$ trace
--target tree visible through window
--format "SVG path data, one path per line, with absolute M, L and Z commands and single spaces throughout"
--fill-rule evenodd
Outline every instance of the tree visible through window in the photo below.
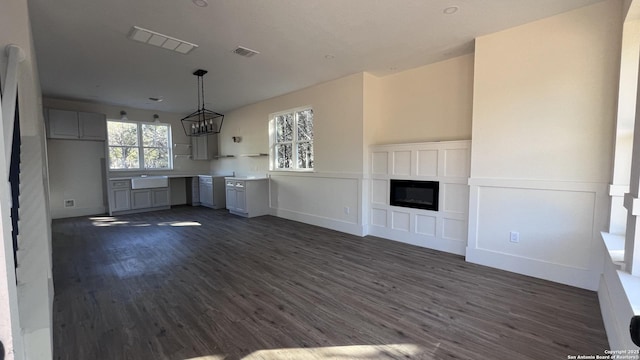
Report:
M 171 152 L 171 130 L 170 125 L 166 124 L 152 123 L 141 123 L 117 121 L 108 120 L 108 124 L 109 167 L 113 170 L 169 169 L 172 169 Z
M 314 165 L 313 144 L 313 110 L 309 108 L 291 110 L 273 115 L 271 120 L 272 136 L 271 140 L 272 150 L 271 168 L 283 170 L 312 170 Z

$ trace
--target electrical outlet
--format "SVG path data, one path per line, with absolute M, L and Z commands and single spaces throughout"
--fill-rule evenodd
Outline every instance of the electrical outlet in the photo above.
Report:
M 510 234 L 510 242 L 517 243 L 519 242 L 519 232 L 511 231 Z
M 350 207 L 344 207 L 344 213 L 348 215 L 349 213 L 350 215 Z
M 65 199 L 64 202 L 64 207 L 66 208 L 71 207 L 75 207 L 75 200 L 71 199 Z

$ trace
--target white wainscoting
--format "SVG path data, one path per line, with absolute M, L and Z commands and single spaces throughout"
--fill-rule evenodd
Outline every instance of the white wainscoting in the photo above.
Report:
M 362 201 L 361 194 L 363 186 L 362 176 L 358 174 L 325 173 L 270 172 L 270 207 L 273 215 L 291 220 L 298 221 L 335 230 L 361 236 L 365 235 L 362 218 Z
M 468 243 L 466 254 L 467 261 L 591 290 L 597 290 L 603 266 L 600 245 L 600 231 L 606 228 L 608 203 L 607 184 L 524 180 L 490 179 L 469 179 L 470 193 Z M 519 243 L 510 242 L 510 232 L 519 232 Z
M 368 233 L 375 236 L 456 254 L 464 255 L 467 242 L 468 203 L 469 199 L 468 180 L 470 168 L 470 141 L 452 141 L 371 146 L 370 152 L 370 168 Z M 439 197 L 439 211 L 433 211 L 393 206 L 389 204 L 390 179 L 438 181 L 440 186 Z

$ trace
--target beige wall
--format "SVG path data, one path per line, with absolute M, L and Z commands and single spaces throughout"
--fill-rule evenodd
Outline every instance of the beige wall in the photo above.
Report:
M 323 173 L 360 173 L 362 168 L 363 144 L 363 123 L 363 74 L 361 73 L 317 85 L 288 94 L 247 106 L 225 114 L 224 126 L 220 135 L 221 154 L 240 155 L 254 153 L 267 153 L 269 149 L 268 128 L 269 114 L 302 106 L 311 106 L 314 111 L 314 141 L 315 171 Z M 236 170 L 237 174 L 243 175 L 257 173 L 265 173 L 268 169 L 268 158 L 245 158 L 239 157 L 235 159 L 223 159 L 212 162 L 213 171 L 222 173 Z M 243 140 L 239 143 L 232 143 L 232 136 L 241 136 Z
M 366 172 L 364 159 L 369 145 L 378 144 L 471 139 L 471 126 L 473 75 L 473 55 L 470 54 L 380 78 L 367 73 L 361 73 L 325 83 L 241 108 L 225 115 L 225 123 L 221 135 L 221 153 L 235 155 L 268 151 L 268 114 L 304 105 L 314 106 L 316 170 L 320 172 L 344 172 L 357 173 Z M 213 163 L 216 171 L 230 171 L 237 167 L 237 173 L 265 173 L 268 169 L 268 159 L 241 159 L 234 160 L 223 159 Z M 243 137 L 242 143 L 232 143 L 231 136 Z
M 369 146 L 375 144 L 381 140 L 375 139 L 383 134 L 383 116 L 382 112 L 383 106 L 383 78 L 376 77 L 368 73 L 364 73 L 363 96 L 363 140 L 365 160 L 363 163 L 363 173 L 368 173 L 368 166 L 369 162 L 367 159 L 369 152 Z
M 373 131 L 372 140 L 373 144 L 384 144 L 471 139 L 471 123 L 474 55 L 470 54 L 424 66 L 381 78 L 381 110 L 379 126 Z
M 599 182 L 610 182 L 612 148 L 621 40 L 621 10 L 619 1 L 609 1 L 476 39 L 474 98 L 473 107 L 473 134 L 472 177 L 485 178 L 504 178 Z
M 622 28 L 622 9 L 620 1 L 607 1 L 476 39 L 470 192 L 469 229 L 467 260 L 478 263 L 594 290 L 598 287 L 602 266 L 600 231 L 607 229 L 608 189 L 611 173 Z M 516 231 L 520 236 L 520 243 L 509 242 L 510 233 Z
M 50 201 L 52 218 L 57 218 L 101 214 L 106 212 L 107 203 L 104 188 L 106 174 L 104 162 L 105 156 L 104 143 L 97 141 L 81 141 L 49 139 L 47 145 L 49 156 Z M 66 199 L 73 199 L 75 203 L 73 208 L 65 208 L 64 203 Z

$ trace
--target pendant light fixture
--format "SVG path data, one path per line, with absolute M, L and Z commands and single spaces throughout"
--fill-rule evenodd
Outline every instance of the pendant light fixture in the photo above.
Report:
M 197 77 L 198 85 L 198 107 L 196 111 L 181 119 L 182 125 L 186 135 L 189 136 L 199 136 L 220 133 L 222 126 L 224 115 L 218 113 L 205 108 L 204 99 L 204 86 L 203 77 L 208 71 L 200 69 L 192 73 Z

